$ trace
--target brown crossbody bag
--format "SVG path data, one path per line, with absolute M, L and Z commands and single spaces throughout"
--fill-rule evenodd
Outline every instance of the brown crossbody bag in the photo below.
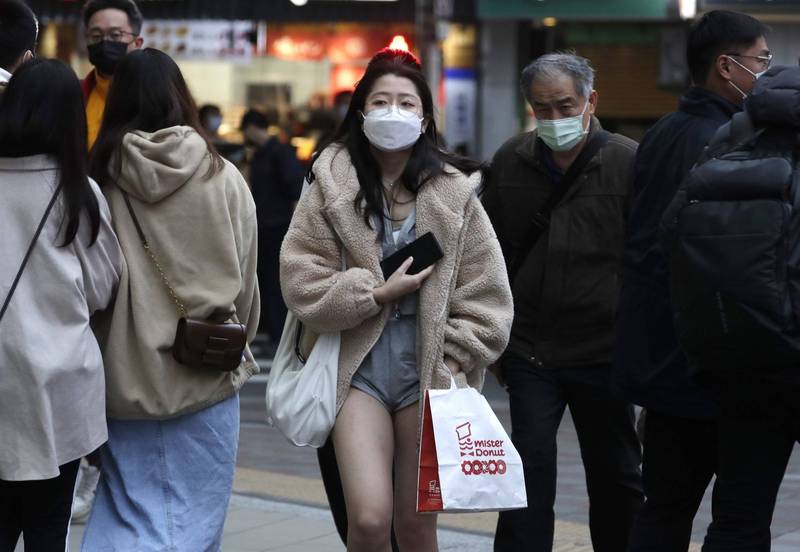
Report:
M 184 305 L 178 297 L 151 248 L 144 234 L 134 211 L 127 193 L 123 191 L 122 194 L 142 244 L 157 271 L 180 315 L 172 351 L 174 360 L 183 365 L 202 370 L 217 370 L 227 372 L 233 371 L 240 366 L 247 341 L 246 327 L 242 324 L 232 322 L 220 323 L 190 318 Z

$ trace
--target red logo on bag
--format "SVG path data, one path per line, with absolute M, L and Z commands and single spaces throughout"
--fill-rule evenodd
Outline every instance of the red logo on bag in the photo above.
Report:
M 458 438 L 460 454 L 461 457 L 505 457 L 505 452 L 503 445 L 503 440 L 472 440 L 471 422 L 465 422 L 455 427 L 455 431 Z M 461 465 L 462 471 L 466 475 L 502 475 L 506 473 L 507 467 L 503 460 L 464 460 Z
M 474 460 L 473 461 L 465 460 L 461 466 L 462 472 L 466 475 L 480 475 L 484 474 L 491 475 L 502 475 L 506 473 L 507 469 L 506 463 L 502 460 L 495 461 L 495 460 L 484 461 Z
M 465 422 L 455 428 L 459 443 L 460 454 L 462 457 L 467 456 L 474 456 L 474 448 L 471 436 L 471 426 L 470 422 Z

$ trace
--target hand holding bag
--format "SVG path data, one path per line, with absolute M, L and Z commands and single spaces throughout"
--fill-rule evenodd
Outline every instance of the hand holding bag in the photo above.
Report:
M 217 370 L 227 372 L 236 370 L 242 362 L 242 356 L 247 343 L 247 335 L 245 325 L 236 322 L 218 323 L 190 318 L 184 305 L 178 297 L 151 248 L 138 221 L 127 193 L 122 191 L 123 197 L 145 251 L 156 269 L 177 309 L 180 316 L 177 326 L 174 344 L 172 349 L 173 357 L 179 364 L 202 370 Z
M 429 390 L 425 392 L 419 460 L 417 511 L 421 513 L 494 511 L 525 508 L 527 503 L 522 462 L 520 456 L 485 398 L 474 388 L 456 388 L 454 379 L 449 390 Z

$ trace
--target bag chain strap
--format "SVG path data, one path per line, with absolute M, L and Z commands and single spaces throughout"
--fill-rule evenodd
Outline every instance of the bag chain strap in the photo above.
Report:
M 175 304 L 181 317 L 187 317 L 188 315 L 186 308 L 171 285 L 165 273 L 152 250 L 144 234 L 137 218 L 135 214 L 128 195 L 124 190 L 121 190 L 124 199 L 146 253 L 151 260 L 157 271 L 168 292 L 170 297 Z

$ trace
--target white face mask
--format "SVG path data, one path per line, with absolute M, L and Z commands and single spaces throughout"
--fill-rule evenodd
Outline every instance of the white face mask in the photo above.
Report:
M 730 56 L 726 56 L 730 60 L 749 73 L 757 80 L 763 76 L 767 71 L 755 73 L 732 57 Z M 727 82 L 732 86 L 741 94 L 743 99 L 746 99 L 748 95 L 735 84 L 731 81 Z
M 370 143 L 379 150 L 389 152 L 394 152 L 408 149 L 414 145 L 422 133 L 422 119 L 412 112 L 399 109 L 395 105 L 387 108 L 382 108 L 371 111 L 364 116 L 363 131 Z
M 580 115 L 572 117 L 552 120 L 544 120 L 536 118 L 537 134 L 551 150 L 560 152 L 572 150 L 589 131 L 584 128 L 583 117 L 589 105 L 588 99 Z

